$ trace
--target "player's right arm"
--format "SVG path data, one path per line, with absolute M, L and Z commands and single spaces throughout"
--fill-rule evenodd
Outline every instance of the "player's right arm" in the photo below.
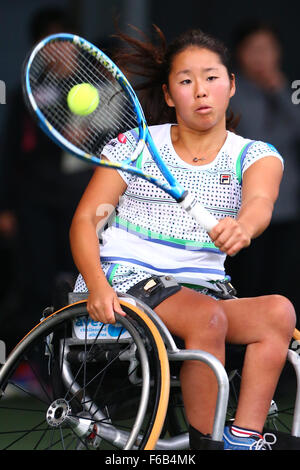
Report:
M 107 218 L 107 207 L 115 208 L 126 188 L 126 184 L 118 172 L 102 167 L 98 167 L 95 171 L 79 203 L 73 218 L 70 230 L 70 240 L 72 253 L 74 261 L 79 271 L 82 275 L 88 288 L 89 294 L 87 302 L 87 309 L 90 315 L 94 320 L 106 323 L 111 323 L 115 322 L 114 311 L 124 315 L 115 292 L 109 284 L 102 270 L 99 255 L 99 242 L 97 229 L 103 220 Z M 101 211 L 102 204 L 105 211 Z

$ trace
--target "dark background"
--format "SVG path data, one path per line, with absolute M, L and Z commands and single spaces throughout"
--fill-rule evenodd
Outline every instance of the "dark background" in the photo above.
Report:
M 66 9 L 69 13 L 79 34 L 94 42 L 102 38 L 106 39 L 114 32 L 113 17 L 118 16 L 121 27 L 125 30 L 129 23 L 139 27 L 146 32 L 150 31 L 152 22 L 157 24 L 164 32 L 168 40 L 173 39 L 178 33 L 192 27 L 198 27 L 217 36 L 230 46 L 233 32 L 236 26 L 243 20 L 247 18 L 258 18 L 271 21 L 276 25 L 279 31 L 284 51 L 283 60 L 283 68 L 291 82 L 300 78 L 299 67 L 300 63 L 299 48 L 299 20 L 300 6 L 293 2 L 280 2 L 255 0 L 247 2 L 242 2 L 235 0 L 202 2 L 198 0 L 184 0 L 184 2 L 173 0 L 27 0 L 0 1 L 0 80 L 4 81 L 6 86 L 6 102 L 9 106 L 10 91 L 19 83 L 22 63 L 31 46 L 28 29 L 30 20 L 33 14 L 42 8 L 50 6 L 58 6 Z M 3 135 L 3 121 L 8 107 L 4 104 L 0 104 L 0 146 Z

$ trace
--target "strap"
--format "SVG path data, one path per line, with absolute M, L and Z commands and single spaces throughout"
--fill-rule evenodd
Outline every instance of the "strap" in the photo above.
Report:
M 256 142 L 257 141 L 252 140 L 243 147 L 237 159 L 236 166 L 236 173 L 239 183 L 242 184 L 242 174 L 243 162 L 249 149 L 252 145 L 252 144 Z
M 194 426 L 189 425 L 189 439 L 190 449 L 193 450 L 224 450 L 224 441 L 218 441 L 212 440 L 212 436 L 208 434 L 205 435 L 193 427 Z
M 185 286 L 196 290 L 200 289 L 203 294 L 207 295 L 211 294 L 221 299 L 231 299 L 237 297 L 237 292 L 233 285 L 232 285 L 230 281 L 230 277 L 229 276 L 223 280 L 210 282 L 208 281 L 201 280 L 201 285 L 194 285 L 181 283 Z
M 227 281 L 217 281 L 216 284 L 221 290 L 222 292 L 217 293 L 217 296 L 224 299 L 231 299 L 236 297 L 237 296 L 237 292 L 229 280 L 225 280 Z

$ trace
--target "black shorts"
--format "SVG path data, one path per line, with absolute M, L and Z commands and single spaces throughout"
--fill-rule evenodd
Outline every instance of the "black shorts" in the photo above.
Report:
M 157 306 L 164 300 L 171 296 L 180 290 L 182 286 L 171 276 L 167 275 L 165 276 L 152 276 L 139 282 L 128 290 L 127 293 L 140 300 L 153 309 Z M 195 289 L 201 293 L 211 296 L 217 300 L 224 299 L 230 299 L 236 297 L 236 291 L 229 281 L 217 281 L 213 283 L 211 288 L 202 288 L 199 286 Z

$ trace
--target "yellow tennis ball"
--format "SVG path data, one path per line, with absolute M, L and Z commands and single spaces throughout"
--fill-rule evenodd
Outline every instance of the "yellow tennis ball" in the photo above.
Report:
M 68 93 L 67 98 L 67 102 L 70 110 L 74 113 L 78 115 L 85 116 L 91 114 L 97 107 L 99 103 L 99 94 L 97 89 L 92 85 L 88 83 L 81 83 L 83 84 L 78 84 L 72 87 Z

